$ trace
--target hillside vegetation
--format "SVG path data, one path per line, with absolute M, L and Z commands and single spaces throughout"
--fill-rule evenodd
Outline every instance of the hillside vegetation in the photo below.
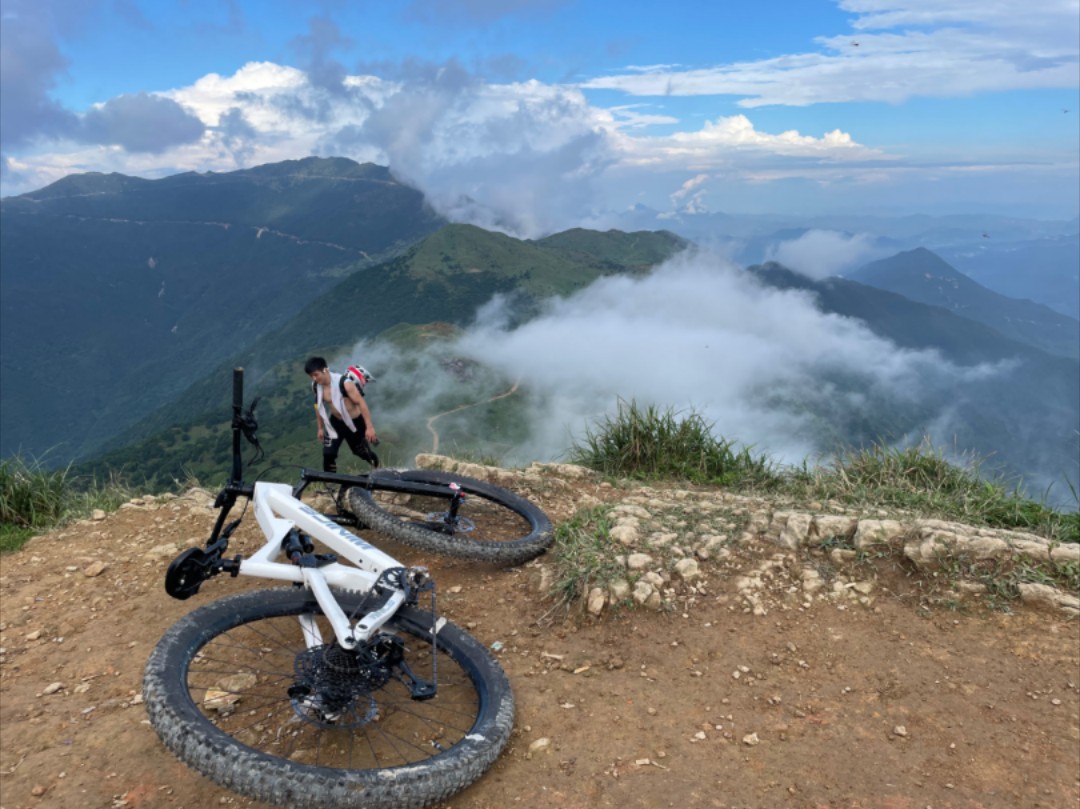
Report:
M 497 309 L 499 326 L 511 329 L 547 317 L 557 298 L 573 296 L 603 278 L 623 294 L 650 281 L 657 267 L 680 252 L 712 273 L 738 273 L 763 294 L 790 290 L 820 313 L 889 341 L 902 357 L 918 351 L 923 370 L 890 386 L 875 385 L 875 369 L 808 356 L 797 386 L 761 384 L 740 405 L 798 423 L 800 444 L 829 459 L 878 447 L 906 447 L 926 433 L 945 436 L 953 460 L 972 453 L 985 459 L 977 474 L 1065 508 L 1074 507 L 1080 447 L 1080 361 L 1047 352 L 1038 340 L 1054 329 L 1004 328 L 1029 310 L 964 281 L 928 250 L 906 251 L 887 262 L 889 284 L 907 284 L 933 304 L 839 277 L 818 282 L 774 262 L 738 270 L 667 231 L 602 232 L 578 229 L 527 241 L 465 225 L 447 225 L 431 212 L 420 193 L 397 182 L 386 169 L 339 159 L 311 159 L 226 174 L 182 175 L 158 181 L 99 175 L 75 176 L 33 194 L 4 201 L 1 391 L 4 416 L 0 457 L 38 458 L 43 466 L 106 481 L 116 472 L 140 487 L 168 488 L 177 480 L 215 476 L 226 466 L 229 438 L 221 425 L 232 367 L 245 367 L 269 459 L 283 469 L 318 464 L 308 383 L 300 368 L 308 355 L 362 362 L 377 374 L 370 393 L 386 464 L 405 465 L 436 442 L 443 451 L 513 465 L 526 457 L 557 460 L 560 447 L 535 448 L 531 429 L 573 379 L 537 382 L 529 370 L 549 360 L 540 346 L 514 369 L 492 367 L 455 344 L 481 313 Z M 740 335 L 719 329 L 715 367 L 697 371 L 719 379 L 743 360 Z M 612 383 L 609 403 L 592 403 L 593 412 L 614 407 L 622 391 Z M 994 302 L 986 317 L 972 317 L 978 300 Z M 925 373 L 940 357 L 942 373 Z M 64 324 L 42 332 L 39 323 Z M 661 389 L 649 403 L 665 401 Z
M 477 307 L 499 294 L 507 295 L 516 318 L 525 322 L 548 295 L 573 293 L 605 275 L 637 275 L 686 247 L 682 239 L 666 232 L 589 234 L 573 237 L 573 250 L 564 249 L 557 238 L 531 244 L 469 226 L 447 225 L 389 262 L 356 272 L 300 310 L 291 320 L 234 355 L 166 406 L 151 414 L 105 447 L 107 451 L 86 465 L 99 473 L 121 467 L 134 478 L 153 481 L 158 485 L 191 472 L 200 476 L 223 466 L 214 460 L 228 443 L 214 428 L 228 407 L 229 386 L 221 384 L 235 366 L 245 367 L 252 395 L 260 397 L 260 416 L 267 429 L 268 452 L 287 463 L 318 462 L 311 454 L 311 415 L 308 386 L 301 367 L 307 355 L 349 356 L 353 346 L 363 342 L 370 354 L 380 341 L 393 345 L 391 366 L 372 369 L 380 379 L 373 389 L 380 415 L 380 429 L 399 453 L 386 459 L 405 463 L 430 440 L 420 418 L 394 420 L 396 414 L 426 388 L 444 387 L 451 393 L 433 404 L 444 410 L 468 401 L 482 401 L 515 383 L 474 367 L 463 375 L 454 356 L 443 356 L 439 349 L 475 318 Z M 523 424 L 510 424 L 502 414 L 521 405 L 516 402 L 494 407 L 490 419 L 479 418 L 478 436 L 499 436 L 502 443 L 517 441 Z M 468 452 L 489 452 L 470 438 Z M 414 370 L 423 362 L 426 372 L 418 376 Z M 434 345 L 434 364 L 426 356 Z
M 572 461 L 611 478 L 720 487 L 735 493 L 769 496 L 791 502 L 834 502 L 863 513 L 882 508 L 916 517 L 931 517 L 996 528 L 1019 529 L 1059 542 L 1080 543 L 1080 512 L 1062 513 L 1009 490 L 1003 483 L 981 479 L 975 465 L 966 469 L 950 464 L 929 444 L 900 450 L 879 446 L 848 452 L 823 465 L 814 465 L 808 460 L 798 467 L 787 467 L 732 440 L 715 437 L 713 427 L 696 413 L 681 413 L 628 403 L 619 408 L 618 414 L 593 426 L 583 441 L 567 450 Z M 4 551 L 18 548 L 27 537 L 86 515 L 94 508 L 112 508 L 131 497 L 132 487 L 115 477 L 106 485 L 65 472 L 50 472 L 18 458 L 0 464 L 0 546 Z M 229 465 L 223 463 L 219 477 L 201 482 L 215 487 L 223 482 Z M 174 489 L 187 488 L 193 481 L 173 481 Z M 1080 578 L 1080 571 L 1071 571 L 1071 581 Z
M 157 180 L 94 174 L 71 176 L 37 192 L 4 200 L 0 206 L 0 326 L 3 422 L 0 426 L 0 456 L 20 451 L 61 463 L 95 454 L 113 438 L 266 334 L 284 325 L 302 308 L 351 273 L 392 256 L 443 224 L 416 190 L 397 182 L 385 168 L 341 159 L 308 159 L 223 174 L 184 174 Z M 77 393 L 75 402 L 57 393 L 58 386 Z

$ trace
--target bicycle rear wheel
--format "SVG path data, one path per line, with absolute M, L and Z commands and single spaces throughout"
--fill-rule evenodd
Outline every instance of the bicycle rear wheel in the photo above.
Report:
M 427 470 L 379 470 L 370 474 L 365 485 L 351 488 L 348 493 L 349 510 L 365 525 L 404 544 L 432 552 L 465 559 L 509 565 L 520 564 L 543 553 L 553 542 L 553 528 L 550 519 L 537 505 L 501 487 L 461 475 Z M 402 493 L 391 490 L 386 484 L 410 483 L 435 484 L 439 493 Z M 454 485 L 464 497 L 454 510 Z
M 249 798 L 300 809 L 417 809 L 445 799 L 476 780 L 500 754 L 512 729 L 514 703 L 507 677 L 485 648 L 461 629 L 447 622 L 432 636 L 432 615 L 416 609 L 400 609 L 371 648 L 379 653 L 361 658 L 338 647 L 316 601 L 306 589 L 252 591 L 223 599 L 190 613 L 165 633 L 148 662 L 144 679 L 144 697 L 152 725 L 164 742 L 181 760 L 210 779 Z M 328 644 L 308 648 L 298 617 L 308 616 Z M 358 609 L 363 597 L 354 595 L 339 598 L 347 613 Z M 438 691 L 432 698 L 416 698 L 431 677 Z M 394 662 L 383 666 L 377 654 Z

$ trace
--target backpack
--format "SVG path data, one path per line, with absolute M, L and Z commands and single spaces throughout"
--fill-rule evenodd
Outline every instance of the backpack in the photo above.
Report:
M 341 390 L 344 395 L 344 382 L 349 381 L 354 383 L 363 396 L 365 386 L 370 382 L 374 381 L 374 377 L 363 367 L 358 365 L 350 365 L 342 375 L 341 382 Z
M 367 383 L 374 381 L 374 378 L 364 367 L 357 365 L 350 365 L 341 376 L 339 385 L 343 398 L 348 399 L 344 386 L 346 382 L 353 382 L 362 396 L 365 396 L 364 389 Z M 313 381 L 311 385 L 312 392 L 317 401 L 318 396 L 316 383 Z

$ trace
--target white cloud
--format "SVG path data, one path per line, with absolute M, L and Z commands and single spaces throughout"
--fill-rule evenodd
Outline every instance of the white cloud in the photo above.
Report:
M 447 217 L 532 237 L 584 223 L 597 213 L 597 186 L 609 171 L 642 171 L 643 183 L 650 174 L 722 168 L 728 174 L 778 160 L 811 159 L 799 172 L 813 175 L 820 160 L 833 163 L 881 156 L 839 131 L 817 138 L 791 131 L 774 134 L 758 131 L 744 115 L 707 121 L 700 131 L 662 136 L 638 135 L 633 117 L 624 110 L 614 113 L 591 106 L 579 90 L 532 81 L 498 85 L 481 82 L 454 64 L 433 65 L 393 82 L 370 76 L 348 76 L 336 92 L 312 84 L 303 71 L 264 62 L 247 64 L 231 76 L 209 74 L 190 86 L 158 94 L 197 115 L 207 129 L 200 140 L 171 149 L 153 159 L 119 149 L 63 146 L 52 157 L 41 155 L 37 179 L 48 182 L 68 171 L 89 169 L 157 176 L 176 171 L 224 171 L 312 154 L 337 155 L 389 165 L 398 176 L 422 189 Z M 703 188 L 683 209 L 705 211 L 707 189 Z
M 862 234 L 854 235 L 822 230 L 810 230 L 796 239 L 785 241 L 768 248 L 765 260 L 778 262 L 786 267 L 816 280 L 842 274 L 886 254 L 874 245 L 872 237 Z
M 610 87 L 634 94 L 736 94 L 745 108 L 771 104 L 807 105 L 823 101 L 900 100 L 915 95 L 960 95 L 1022 87 L 1077 86 L 1076 3 L 1033 2 L 1021 15 L 1005 0 L 976 3 L 965 0 L 844 0 L 840 6 L 854 15 L 852 35 L 819 38 L 820 51 L 701 69 L 654 64 L 572 86 L 531 81 L 500 84 L 483 81 L 456 63 L 402 62 L 391 79 L 372 75 L 350 75 L 323 56 L 314 60 L 321 73 L 265 62 L 251 62 L 231 75 L 209 74 L 190 85 L 146 95 L 171 100 L 198 117 L 206 129 L 198 140 L 148 155 L 116 147 L 118 143 L 134 144 L 121 106 L 107 100 L 100 106 L 118 111 L 111 142 L 96 146 L 75 142 L 81 115 L 41 105 L 56 61 L 38 61 L 41 79 L 19 110 L 39 110 L 16 117 L 41 126 L 19 131 L 15 150 L 6 142 L 0 178 L 5 195 L 36 189 L 72 171 L 114 171 L 153 178 L 180 171 L 226 171 L 311 155 L 336 155 L 382 163 L 426 193 L 440 211 L 451 218 L 529 236 L 599 221 L 639 200 L 662 209 L 670 200 L 684 212 L 705 212 L 754 196 L 784 210 L 785 202 L 821 189 L 858 191 L 872 184 L 895 188 L 965 174 L 969 188 L 977 172 L 993 173 L 1002 185 L 1018 183 L 1015 156 L 954 155 L 924 166 L 861 142 L 858 133 L 826 127 L 815 133 L 784 127 L 770 132 L 748 114 L 695 118 L 692 125 L 642 104 L 597 105 L 586 88 Z M 1076 162 L 1061 167 L 1060 149 L 1026 171 L 1060 179 L 1051 185 L 1060 200 L 1066 196 L 1065 179 L 1076 176 Z M 494 12 L 497 3 L 454 1 L 417 4 L 431 13 L 452 8 Z M 540 12 L 547 0 L 523 0 L 508 11 Z M 692 191 L 671 193 L 688 180 L 705 176 Z M 1049 132 L 1039 143 L 1060 145 L 1060 136 Z M 984 199 L 983 184 L 966 199 Z M 959 182 L 948 191 L 964 200 Z M 899 198 L 878 194 L 873 203 Z
M 647 142 L 653 152 L 691 160 L 706 161 L 718 157 L 728 157 L 733 150 L 752 151 L 786 157 L 809 157 L 831 160 L 858 159 L 863 160 L 885 157 L 884 153 L 862 146 L 854 141 L 849 134 L 836 130 L 827 133 L 821 138 L 805 135 L 791 129 L 777 135 L 757 131 L 751 121 L 743 114 L 706 122 L 701 130 L 694 132 L 678 132 L 666 138 L 650 138 Z
M 952 172 L 998 171 L 1003 167 L 984 164 L 920 167 L 859 143 L 850 133 L 834 130 L 819 137 L 795 131 L 761 131 L 745 114 L 706 120 L 698 129 L 661 135 L 646 133 L 643 111 L 597 108 L 576 88 L 529 82 L 490 85 L 452 64 L 424 66 L 392 81 L 369 75 L 348 76 L 332 90 L 312 83 L 302 70 L 265 62 L 247 64 L 229 77 L 211 73 L 189 86 L 156 94 L 195 114 L 206 128 L 200 139 L 152 155 L 135 153 L 110 145 L 90 146 L 69 141 L 38 141 L 33 151 L 6 154 L 3 193 L 17 193 L 41 187 L 75 171 L 113 171 L 152 178 L 182 171 L 226 171 L 311 155 L 340 156 L 383 164 L 427 194 L 439 211 L 450 218 L 533 238 L 560 229 L 607 221 L 605 212 L 624 209 L 634 193 L 660 208 L 672 200 L 684 211 L 716 210 L 719 191 L 745 185 L 767 186 L 795 182 L 846 188 L 947 177 Z M 670 197 L 685 181 L 705 175 L 691 195 Z
M 704 187 L 709 181 L 710 177 L 706 174 L 699 174 L 682 184 L 679 189 L 670 196 L 673 207 L 688 213 L 702 213 L 707 211 L 704 201 L 706 191 Z
M 906 351 L 872 334 L 858 321 L 819 312 L 808 294 L 762 287 L 723 259 L 707 253 L 686 252 L 642 279 L 619 277 L 600 280 L 574 296 L 553 302 L 543 316 L 511 331 L 494 306 L 461 340 L 455 351 L 498 369 L 509 379 L 520 379 L 535 408 L 532 440 L 516 453 L 523 459 L 552 458 L 568 447 L 568 436 L 583 437 L 585 428 L 616 407 L 618 399 L 703 414 L 723 437 L 767 450 L 783 460 L 796 461 L 821 449 L 814 441 L 822 425 L 837 424 L 876 401 L 913 402 L 970 374 L 993 373 L 987 369 L 958 369 L 933 352 Z M 838 391 L 833 380 L 841 377 L 858 385 Z
M 899 103 L 915 96 L 943 98 L 968 96 L 975 93 L 1047 88 L 1072 88 L 1080 86 L 1080 17 L 1075 1 L 1035 0 L 1020 9 L 1010 0 L 983 3 L 970 0 L 842 0 L 840 7 L 858 15 L 852 23 L 855 33 L 817 38 L 825 52 L 810 52 L 763 60 L 692 69 L 658 67 L 643 71 L 631 67 L 621 74 L 596 77 L 584 83 L 585 88 L 613 89 L 640 96 L 742 95 L 739 105 L 750 108 L 768 105 L 804 105 L 831 102 L 878 101 Z
M 261 129 L 273 129 L 281 116 L 269 102 L 276 97 L 288 95 L 303 95 L 311 92 L 305 73 L 300 70 L 267 62 L 252 62 L 244 65 L 231 76 L 224 76 L 214 73 L 204 76 L 188 87 L 164 93 L 190 109 L 196 110 L 208 127 L 217 125 L 221 116 L 231 109 L 243 104 L 248 119 Z

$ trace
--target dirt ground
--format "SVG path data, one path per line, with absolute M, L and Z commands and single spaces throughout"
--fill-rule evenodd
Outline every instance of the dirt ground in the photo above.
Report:
M 427 557 L 386 541 L 385 549 L 407 563 L 428 563 L 439 585 L 441 611 L 498 651 L 518 703 L 514 734 L 504 754 L 480 780 L 445 804 L 455 809 L 562 808 L 870 809 L 1080 808 L 1080 626 L 1059 615 L 1020 608 L 1012 615 L 980 607 L 924 609 L 887 580 L 868 604 L 822 602 L 755 615 L 732 599 L 731 569 L 709 568 L 701 592 L 671 610 L 565 614 L 538 593 L 539 563 L 508 570 Z M 258 583 L 219 576 L 187 603 L 168 598 L 161 584 L 166 566 L 179 549 L 204 542 L 213 513 L 183 500 L 129 505 L 113 514 L 34 539 L 21 551 L 0 559 L 0 809 L 160 809 L 261 806 L 216 786 L 172 757 L 149 726 L 140 697 L 142 668 L 164 630 L 194 606 Z M 559 522 L 569 511 L 550 499 L 542 505 Z M 249 519 L 237 538 L 254 543 L 255 520 Z

